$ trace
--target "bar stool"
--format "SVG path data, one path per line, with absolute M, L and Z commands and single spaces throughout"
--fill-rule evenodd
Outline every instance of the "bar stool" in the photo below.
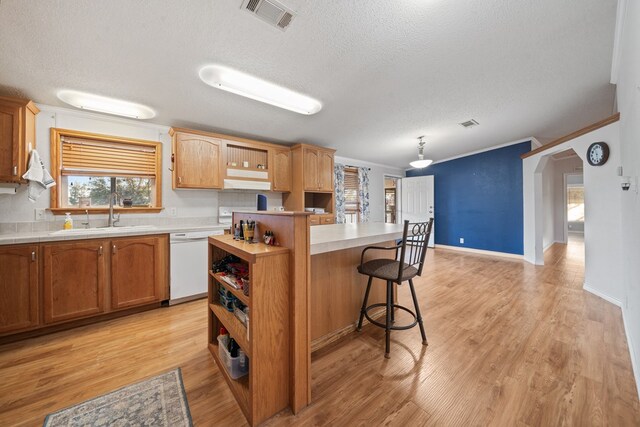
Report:
M 419 324 L 423 345 L 428 345 L 421 315 L 412 279 L 416 276 L 420 276 L 423 268 L 427 246 L 434 221 L 432 217 L 428 222 L 410 223 L 407 219 L 404 223 L 403 238 L 396 246 L 388 247 L 369 246 L 362 251 L 361 262 L 358 268 L 358 272 L 369 277 L 358 324 L 357 331 L 361 330 L 364 317 L 371 323 L 386 330 L 386 343 L 385 358 L 390 358 L 390 330 L 407 330 Z M 408 308 L 394 302 L 393 283 L 401 285 L 403 281 L 408 281 L 414 305 L 415 312 Z M 373 277 L 385 280 L 387 284 L 386 303 L 378 303 L 367 306 Z M 370 249 L 387 250 L 396 250 L 395 259 L 375 259 L 364 262 L 365 253 Z M 396 308 L 408 312 L 413 316 L 414 320 L 411 324 L 396 327 L 394 312 Z M 368 313 L 372 308 L 386 306 L 386 323 L 381 323 L 371 318 Z

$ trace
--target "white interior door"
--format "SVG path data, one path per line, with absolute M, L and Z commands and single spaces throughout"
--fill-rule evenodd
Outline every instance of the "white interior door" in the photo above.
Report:
M 423 222 L 435 216 L 434 195 L 434 176 L 422 176 L 418 177 L 410 177 L 402 179 L 402 187 L 401 202 L 402 220 L 408 220 L 411 222 Z M 435 228 L 436 224 L 434 223 L 428 246 L 433 248 L 435 239 Z

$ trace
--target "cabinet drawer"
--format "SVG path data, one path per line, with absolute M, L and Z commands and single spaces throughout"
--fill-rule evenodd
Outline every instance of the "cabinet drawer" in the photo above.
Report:
M 332 214 L 319 214 L 317 215 L 311 215 L 310 218 L 310 225 L 319 225 L 334 224 L 335 222 L 335 216 Z
M 334 224 L 335 222 L 335 218 L 333 214 L 327 214 L 323 215 L 320 215 L 320 218 L 321 224 Z

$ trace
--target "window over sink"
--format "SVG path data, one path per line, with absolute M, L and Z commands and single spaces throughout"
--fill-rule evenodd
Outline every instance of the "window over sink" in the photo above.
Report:
M 62 129 L 52 129 L 51 138 L 52 172 L 59 185 L 51 189 L 51 209 L 54 214 L 77 211 L 106 212 L 109 206 L 111 193 L 117 193 L 115 209 L 122 212 L 157 212 L 161 210 L 161 146 L 160 142 L 124 138 Z

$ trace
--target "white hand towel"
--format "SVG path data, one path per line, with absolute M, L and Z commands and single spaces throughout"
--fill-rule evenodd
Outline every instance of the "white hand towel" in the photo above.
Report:
M 56 184 L 49 172 L 46 169 L 37 151 L 34 148 L 31 152 L 29 163 L 29 167 L 27 171 L 23 176 L 23 178 L 29 181 L 28 192 L 28 197 L 31 202 L 35 202 L 42 192 L 46 189 L 56 185 Z

